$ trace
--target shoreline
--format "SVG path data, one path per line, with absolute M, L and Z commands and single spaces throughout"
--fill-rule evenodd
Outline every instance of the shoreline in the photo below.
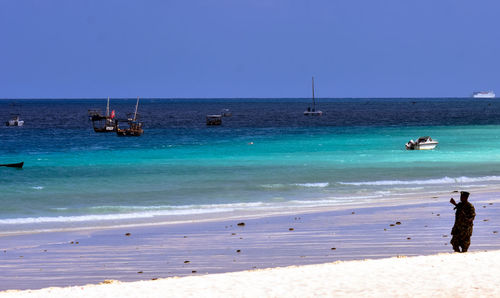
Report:
M 432 199 L 380 206 L 349 206 L 343 209 L 315 211 L 306 213 L 285 214 L 261 217 L 196 222 L 165 225 L 165 224 L 116 228 L 3 236 L 1 244 L 0 261 L 2 265 L 0 290 L 17 289 L 34 289 L 52 286 L 67 286 L 97 283 L 107 280 L 135 281 L 178 276 L 190 276 L 299 265 L 319 264 L 339 261 L 377 259 L 399 256 L 415 256 L 451 252 L 450 238 L 449 234 L 454 221 L 454 213 L 449 201 L 449 194 L 444 194 Z M 477 213 L 470 252 L 500 249 L 500 219 L 500 200 L 495 192 L 473 193 L 471 199 Z M 241 221 L 246 225 L 238 226 Z
M 198 214 L 158 216 L 147 217 L 134 220 L 132 219 L 123 220 L 123 223 L 117 223 L 122 220 L 111 220 L 82 222 L 80 227 L 78 224 L 71 227 L 62 227 L 11 231 L 4 232 L 0 231 L 0 237 L 25 235 L 43 233 L 61 233 L 93 231 L 127 228 L 185 224 L 211 222 L 219 222 L 242 219 L 255 219 L 268 217 L 337 211 L 350 209 L 380 207 L 388 207 L 406 205 L 417 205 L 434 201 L 438 198 L 449 196 L 459 196 L 458 190 L 451 192 L 440 191 L 435 193 L 427 192 L 420 194 L 413 194 L 409 196 L 401 197 L 403 195 L 393 194 L 386 198 L 373 200 L 369 199 L 362 200 L 361 202 L 349 202 L 337 204 L 332 204 L 326 203 L 323 205 L 299 207 L 300 206 L 280 206 L 256 208 L 252 208 L 248 210 L 239 210 L 219 212 L 210 212 Z M 474 188 L 468 187 L 467 190 L 477 196 L 482 197 L 495 196 L 500 197 L 500 187 L 491 188 L 485 189 L 480 187 Z M 321 200 L 316 203 L 321 203 Z

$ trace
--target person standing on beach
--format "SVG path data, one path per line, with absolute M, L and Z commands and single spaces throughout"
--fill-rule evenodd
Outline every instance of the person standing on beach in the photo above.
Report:
M 473 228 L 473 221 L 475 217 L 475 209 L 473 205 L 469 201 L 468 203 L 469 192 L 461 191 L 460 202 L 457 204 L 453 198 L 449 202 L 455 206 L 454 210 L 456 210 L 455 217 L 455 222 L 451 232 L 452 238 L 450 242 L 452 245 L 455 252 L 468 252 L 467 251 L 470 245 L 470 239 L 472 234 Z

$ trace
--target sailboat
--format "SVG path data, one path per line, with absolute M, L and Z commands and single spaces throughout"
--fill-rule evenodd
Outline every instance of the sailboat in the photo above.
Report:
M 110 115 L 109 102 L 110 100 L 108 96 L 107 102 L 106 113 L 104 116 L 99 113 L 99 111 L 95 110 L 90 110 L 88 111 L 89 117 L 92 122 L 93 128 L 95 132 L 112 132 L 116 131 L 115 120 L 114 121 L 115 114 L 114 110 L 113 110 Z
M 304 115 L 309 116 L 320 116 L 322 115 L 322 111 L 316 110 L 315 105 L 314 88 L 314 77 L 312 77 L 312 108 L 310 107 L 309 106 L 305 112 L 304 110 Z
M 133 118 L 129 119 L 127 119 L 127 120 L 129 127 L 124 129 L 120 129 L 118 125 L 119 120 L 115 120 L 116 128 L 116 132 L 118 136 L 141 136 L 143 132 L 142 125 L 142 123 L 137 121 L 137 114 L 139 102 L 139 97 L 137 97 L 137 100 L 134 114 Z

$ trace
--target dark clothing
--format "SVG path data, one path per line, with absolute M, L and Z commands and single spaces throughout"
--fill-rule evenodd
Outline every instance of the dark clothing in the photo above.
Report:
M 470 244 L 470 238 L 472 234 L 473 230 L 473 221 L 475 217 L 475 209 L 473 205 L 469 202 L 462 203 L 461 202 L 456 205 L 455 223 L 452 229 L 451 234 L 453 236 L 450 242 L 453 246 L 454 251 L 460 252 L 460 247 L 462 248 L 462 252 L 466 252 Z

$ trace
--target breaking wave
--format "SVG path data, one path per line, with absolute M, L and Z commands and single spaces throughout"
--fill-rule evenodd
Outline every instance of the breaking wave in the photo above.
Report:
M 383 186 L 398 185 L 426 185 L 433 184 L 431 185 L 441 184 L 447 184 L 468 183 L 483 182 L 496 181 L 500 181 L 500 176 L 469 177 L 462 176 L 454 178 L 452 177 L 445 177 L 436 179 L 418 180 L 383 180 L 377 181 L 355 182 L 339 182 L 339 184 L 346 185 L 362 186 L 363 185 Z
M 330 206 L 342 204 L 348 204 L 361 200 L 366 200 L 380 198 L 382 195 L 368 195 L 366 196 L 358 196 L 336 197 L 314 200 L 292 200 L 284 202 L 262 202 L 219 204 L 195 205 L 173 206 L 98 206 L 89 208 L 85 210 L 89 214 L 78 215 L 44 216 L 36 217 L 14 218 L 0 219 L 0 225 L 41 224 L 47 223 L 52 224 L 110 221 L 122 221 L 142 219 L 166 216 L 184 216 L 219 213 L 229 213 L 239 211 L 266 211 L 278 212 L 295 208 L 311 207 Z M 59 211 L 73 212 L 74 210 L 54 210 Z
M 310 188 L 324 188 L 329 186 L 330 184 L 327 182 L 319 182 L 317 183 L 303 183 L 283 184 L 266 184 L 260 185 L 260 187 L 268 189 L 276 189 L 295 188 L 299 187 Z
M 298 183 L 294 184 L 294 185 L 302 187 L 319 188 L 323 188 L 329 186 L 329 183 L 327 182 L 324 182 L 320 183 Z

